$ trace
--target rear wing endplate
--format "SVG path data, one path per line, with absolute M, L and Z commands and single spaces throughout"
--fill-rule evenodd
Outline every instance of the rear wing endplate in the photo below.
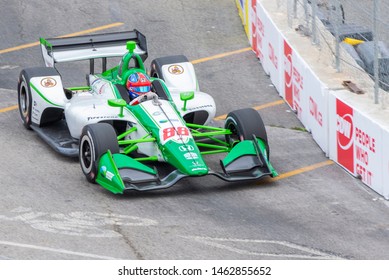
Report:
M 58 38 L 47 38 L 49 39 L 40 38 L 42 53 L 45 63 L 47 67 L 54 67 L 56 63 L 84 60 L 92 60 L 96 58 L 100 58 L 105 59 L 109 57 L 121 57 L 128 51 L 126 48 L 126 42 L 131 41 L 136 41 L 136 47 L 134 52 L 140 55 L 143 61 L 147 58 L 147 50 L 146 37 L 136 29 L 132 31 L 117 32 L 111 33 L 79 36 Z

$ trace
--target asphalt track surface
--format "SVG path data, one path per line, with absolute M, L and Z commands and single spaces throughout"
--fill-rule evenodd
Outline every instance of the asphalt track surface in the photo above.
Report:
M 0 259 L 265 259 L 389 259 L 389 242 L 388 203 L 327 158 L 302 126 L 294 114 L 280 98 L 251 51 L 233 0 L 133 1 L 53 1 L 49 4 L 39 1 L 13 1 L 1 5 L 0 14 L 2 20 L 0 49 Z M 134 192 L 127 195 L 114 195 L 96 185 L 89 184 L 81 172 L 78 161 L 61 156 L 52 151 L 34 132 L 25 130 L 20 121 L 17 106 L 16 86 L 19 72 L 26 67 L 44 65 L 37 42 L 40 37 L 47 37 L 128 30 L 138 28 L 148 38 L 149 56 L 147 66 L 154 57 L 184 53 L 194 64 L 201 90 L 214 96 L 217 106 L 217 116 L 222 116 L 235 109 L 253 106 L 260 112 L 267 128 L 271 152 L 271 162 L 281 176 L 256 182 L 231 184 L 212 177 L 185 179 L 170 189 L 144 193 Z M 61 73 L 71 83 L 84 76 L 87 66 L 64 66 Z M 210 164 L 217 164 L 219 157 L 209 157 Z

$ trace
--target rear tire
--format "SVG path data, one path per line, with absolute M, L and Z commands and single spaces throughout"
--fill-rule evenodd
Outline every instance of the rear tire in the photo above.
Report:
M 97 123 L 88 125 L 83 128 L 79 143 L 79 157 L 81 168 L 88 181 L 92 183 L 95 183 L 98 171 L 98 164 L 101 156 L 109 150 L 113 153 L 119 153 L 119 147 L 116 134 L 114 128 L 110 124 L 104 123 Z
M 266 131 L 265 126 L 261 117 L 259 113 L 255 110 L 251 108 L 246 108 L 233 111 L 228 114 L 225 123 L 225 128 L 230 130 L 233 133 L 230 135 L 226 135 L 226 142 L 232 146 L 238 142 L 245 140 L 252 140 L 254 135 L 258 138 L 262 139 L 266 145 L 267 154 L 269 157 L 269 151 L 268 140 Z
M 20 73 L 20 76 L 18 86 L 18 106 L 20 115 L 22 122 L 25 127 L 26 128 L 30 130 L 31 128 L 31 119 L 32 103 L 32 99 L 30 89 L 27 80 L 29 80 L 24 70 Z

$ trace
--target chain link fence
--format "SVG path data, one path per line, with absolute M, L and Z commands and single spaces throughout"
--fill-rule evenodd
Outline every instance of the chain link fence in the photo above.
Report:
M 287 12 L 288 25 L 304 35 L 310 37 L 312 43 L 318 47 L 328 59 L 328 63 L 338 71 L 358 78 L 356 82 L 362 92 L 367 92 L 375 104 L 381 104 L 382 108 L 386 108 L 386 100 L 389 94 L 389 19 L 389 0 L 363 0 L 359 1 L 351 0 L 276 0 L 278 9 Z

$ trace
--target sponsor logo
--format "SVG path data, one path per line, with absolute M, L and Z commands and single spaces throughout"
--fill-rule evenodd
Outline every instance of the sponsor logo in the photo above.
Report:
M 158 116 L 162 114 L 162 112 L 160 111 L 156 111 L 151 114 L 154 116 Z
M 274 65 L 275 69 L 278 69 L 278 58 L 275 52 L 273 45 L 270 43 L 268 44 L 269 50 L 269 58 L 273 65 Z
M 213 106 L 209 104 L 200 106 L 197 107 L 187 108 L 188 111 L 192 111 L 206 108 L 212 108 Z
M 317 102 L 311 97 L 309 99 L 309 108 L 311 116 L 315 119 L 320 126 L 323 126 L 323 118 L 322 114 L 319 109 L 318 106 Z
M 353 109 L 341 101 L 337 99 L 336 102 L 336 119 L 337 141 L 337 152 L 338 162 L 348 170 L 354 174 L 354 132 L 353 113 Z
M 188 152 L 184 154 L 185 159 L 189 160 L 198 159 L 198 155 L 196 153 Z
M 184 73 L 184 68 L 182 66 L 178 65 L 172 65 L 168 67 L 169 74 L 170 73 L 174 75 L 182 75 L 180 74 Z
M 346 150 L 350 149 L 351 145 L 353 145 L 353 116 L 349 114 L 346 114 L 342 116 L 337 115 L 337 137 L 338 145 L 341 149 Z
M 48 77 L 44 78 L 43 78 L 40 83 L 43 87 L 48 88 L 50 88 L 56 86 L 57 82 L 54 78 Z
M 108 119 L 116 119 L 119 117 L 115 115 L 113 116 L 93 116 L 87 117 L 87 121 L 93 120 Z
M 178 147 L 180 148 L 179 149 L 181 152 L 194 151 L 194 147 L 191 145 L 182 145 Z
M 375 163 L 377 159 L 376 154 L 376 139 L 373 135 L 375 130 L 371 130 L 371 133 L 364 130 L 356 126 L 355 127 L 355 141 L 354 139 L 355 149 L 356 173 L 360 176 L 361 180 L 369 186 L 371 186 L 373 181 L 375 168 Z
M 197 168 L 192 168 L 191 172 L 192 171 L 200 171 L 207 170 L 207 168 L 203 167 L 195 167 Z
M 292 79 L 293 73 L 292 68 L 293 70 L 292 57 L 292 49 L 286 41 L 284 41 L 284 70 L 285 90 L 285 98 L 289 105 L 293 108 L 293 96 Z
M 107 170 L 106 166 L 102 166 L 100 169 L 101 174 L 106 178 L 111 181 L 112 181 L 112 179 L 115 175 L 111 172 Z

